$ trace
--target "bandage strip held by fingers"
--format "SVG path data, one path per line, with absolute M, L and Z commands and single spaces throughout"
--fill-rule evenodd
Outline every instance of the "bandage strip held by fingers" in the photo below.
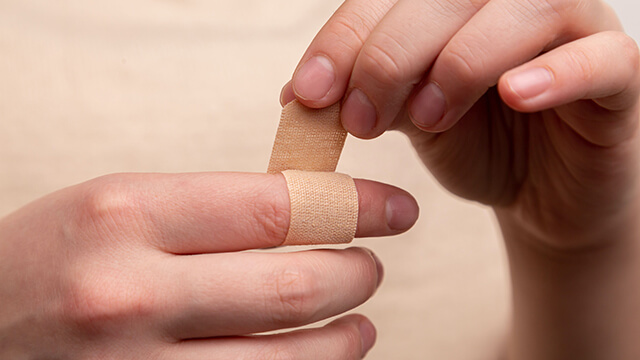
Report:
M 300 245 L 348 243 L 354 238 L 358 219 L 358 196 L 354 181 L 350 176 L 334 172 L 347 135 L 340 121 L 340 103 L 324 109 L 310 109 L 294 100 L 284 107 L 273 148 L 267 173 L 282 173 L 286 180 L 289 192 L 291 207 L 290 225 L 287 235 L 282 245 Z

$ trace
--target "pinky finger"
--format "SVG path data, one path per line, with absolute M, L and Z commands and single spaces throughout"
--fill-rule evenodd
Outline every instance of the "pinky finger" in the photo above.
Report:
M 269 359 L 296 359 L 323 360 L 327 359 L 344 360 L 351 360 L 362 359 L 375 343 L 376 331 L 372 323 L 362 315 L 349 315 L 338 319 L 321 328 L 298 330 L 280 334 L 189 340 L 176 344 L 168 359 L 226 359 L 250 360 Z
M 621 32 L 608 31 L 600 33 L 566 44 L 540 56 L 527 63 L 507 72 L 499 79 L 498 88 L 503 101 L 516 111 L 527 112 L 535 112 L 556 108 L 560 116 L 577 132 L 588 140 L 600 145 L 611 145 L 622 140 L 620 136 L 629 135 L 632 126 L 636 126 L 637 119 L 630 116 L 630 111 L 636 111 L 640 91 L 639 54 L 638 47 L 633 39 Z M 592 100 L 585 104 L 579 100 Z

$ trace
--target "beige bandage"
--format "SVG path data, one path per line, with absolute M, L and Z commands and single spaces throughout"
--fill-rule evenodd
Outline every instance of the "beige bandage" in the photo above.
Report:
M 282 172 L 286 180 L 289 191 L 291 208 L 290 225 L 286 238 L 282 245 L 303 245 L 348 243 L 354 238 L 357 226 L 358 214 L 358 196 L 354 181 L 350 176 L 334 172 L 347 135 L 340 121 L 340 104 L 323 109 L 310 109 L 294 100 L 284 108 L 277 132 L 269 165 L 268 173 Z
M 314 172 L 291 170 L 281 172 L 286 180 L 289 191 L 291 207 L 290 227 L 283 245 L 300 245 L 348 243 L 354 238 L 358 219 L 358 196 L 353 179 L 349 175 L 331 172 Z
M 309 109 L 295 100 L 285 106 L 282 113 L 267 172 L 276 173 L 286 170 L 323 171 L 335 171 L 347 134 L 340 122 L 340 105 L 336 104 L 325 109 Z

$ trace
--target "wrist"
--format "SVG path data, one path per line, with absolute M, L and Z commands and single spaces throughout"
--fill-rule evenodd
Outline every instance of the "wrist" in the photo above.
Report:
M 624 222 L 625 227 L 612 232 L 610 237 L 590 236 L 589 242 L 599 240 L 588 246 L 586 241 L 575 242 L 581 246 L 565 247 L 557 244 L 564 244 L 561 236 L 572 236 L 560 233 L 534 231 L 524 226 L 510 213 L 496 210 L 506 245 L 512 282 L 513 319 L 509 358 L 518 360 L 541 359 L 637 359 L 640 355 L 640 345 L 630 334 L 640 333 L 640 324 L 637 320 L 640 316 L 640 292 L 637 285 L 637 275 L 640 270 L 640 231 L 634 222 Z M 606 232 L 606 227 L 596 224 L 589 228 L 598 234 Z M 584 236 L 580 233 L 573 236 Z
M 509 206 L 494 206 L 493 208 L 506 241 L 525 242 L 538 249 L 541 255 L 545 253 L 566 253 L 577 252 L 588 249 L 611 246 L 618 242 L 635 241 L 640 234 L 640 224 L 637 220 L 640 213 L 640 187 L 634 184 L 624 187 L 620 193 L 611 192 L 595 194 L 597 190 L 588 194 L 566 194 L 567 199 L 534 198 L 534 194 Z

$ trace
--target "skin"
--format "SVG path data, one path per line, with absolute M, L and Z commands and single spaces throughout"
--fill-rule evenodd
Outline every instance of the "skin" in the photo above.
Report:
M 355 136 L 370 139 L 392 129 L 405 132 L 431 173 L 452 193 L 491 206 L 497 215 L 508 253 L 513 285 L 514 315 L 508 357 L 512 359 L 640 359 L 640 345 L 632 335 L 640 332 L 640 289 L 637 275 L 640 270 L 639 228 L 637 218 L 640 208 L 639 175 L 640 147 L 638 132 L 639 60 L 637 44 L 623 32 L 615 13 L 602 1 L 593 0 L 375 0 L 347 0 L 320 31 L 300 61 L 291 81 L 283 89 L 281 99 L 284 104 L 294 98 L 311 107 L 323 107 L 341 100 L 343 125 Z
M 375 342 L 375 327 L 362 315 L 348 315 L 320 328 L 266 335 L 252 334 L 301 326 L 342 313 L 366 301 L 375 291 L 382 279 L 382 267 L 373 253 L 363 248 L 272 253 L 242 251 L 276 246 L 282 243 L 289 226 L 289 199 L 285 179 L 280 175 L 233 173 L 204 173 L 200 174 L 118 174 L 106 176 L 55 192 L 16 211 L 0 221 L 0 359 L 284 359 L 361 359 Z M 417 218 L 418 210 L 415 200 L 403 190 L 371 181 L 356 180 L 360 207 L 357 236 L 381 236 L 397 234 L 407 230 Z

